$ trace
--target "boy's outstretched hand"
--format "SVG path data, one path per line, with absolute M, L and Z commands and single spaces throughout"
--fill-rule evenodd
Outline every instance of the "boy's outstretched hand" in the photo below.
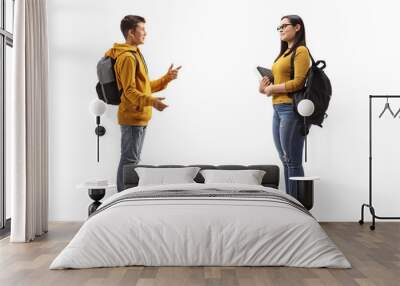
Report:
M 166 98 L 162 97 L 156 97 L 153 103 L 153 107 L 159 111 L 162 111 L 167 107 L 169 106 L 167 105 L 162 101 Z
M 173 64 L 170 65 L 172 66 L 170 66 L 166 75 L 166 76 L 169 82 L 170 81 L 175 80 L 177 78 L 179 70 L 180 70 L 182 66 L 180 66 L 176 68 L 173 67 Z

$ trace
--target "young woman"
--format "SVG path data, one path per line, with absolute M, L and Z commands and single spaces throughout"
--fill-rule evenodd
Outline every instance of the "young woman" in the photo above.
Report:
M 274 78 L 274 82 L 269 82 L 268 78 L 264 77 L 260 82 L 259 91 L 267 96 L 272 96 L 272 101 L 274 110 L 273 121 L 273 136 L 275 145 L 284 168 L 286 192 L 297 199 L 297 190 L 295 182 L 289 180 L 290 177 L 297 176 L 304 176 L 304 172 L 302 162 L 304 139 L 303 123 L 302 118 L 293 110 L 293 100 L 290 93 L 299 90 L 303 88 L 308 70 L 310 66 L 310 56 L 306 44 L 304 23 L 300 17 L 296 15 L 289 15 L 281 18 L 281 21 L 278 30 L 280 34 L 281 46 L 281 50 L 272 67 L 272 71 Z M 294 65 L 294 78 L 290 79 L 291 54 L 295 52 Z

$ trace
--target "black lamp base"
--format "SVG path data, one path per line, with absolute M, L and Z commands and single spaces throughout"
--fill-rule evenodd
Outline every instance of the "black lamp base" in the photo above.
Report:
M 92 213 L 96 211 L 96 210 L 101 204 L 100 200 L 105 196 L 105 189 L 89 189 L 88 192 L 90 198 L 95 201 L 88 207 L 88 215 L 90 216 Z

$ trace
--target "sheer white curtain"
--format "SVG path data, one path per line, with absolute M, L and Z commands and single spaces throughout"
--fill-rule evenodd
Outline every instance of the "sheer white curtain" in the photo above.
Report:
M 47 109 L 48 87 L 48 56 L 46 0 L 17 0 L 15 4 L 14 41 L 14 49 L 13 91 L 10 101 L 11 109 L 9 113 L 10 127 L 10 163 L 11 211 L 11 231 L 10 242 L 26 242 L 30 241 L 46 232 L 48 228 L 48 114 Z

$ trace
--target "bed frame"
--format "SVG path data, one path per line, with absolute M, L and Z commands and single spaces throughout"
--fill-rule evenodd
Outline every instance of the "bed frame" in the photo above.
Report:
M 139 178 L 135 170 L 136 167 L 159 168 L 172 168 L 193 167 L 193 166 L 202 168 L 200 170 L 208 169 L 231 170 L 244 170 L 251 169 L 267 171 L 262 180 L 262 186 L 270 187 L 278 189 L 279 183 L 279 167 L 275 165 L 251 165 L 247 166 L 241 165 L 220 165 L 216 166 L 212 165 L 190 165 L 186 166 L 182 165 L 161 165 L 157 166 L 153 165 L 144 165 L 126 164 L 123 169 L 123 189 L 125 189 L 138 186 Z M 204 178 L 200 173 L 194 178 L 195 182 L 200 183 L 204 183 Z

